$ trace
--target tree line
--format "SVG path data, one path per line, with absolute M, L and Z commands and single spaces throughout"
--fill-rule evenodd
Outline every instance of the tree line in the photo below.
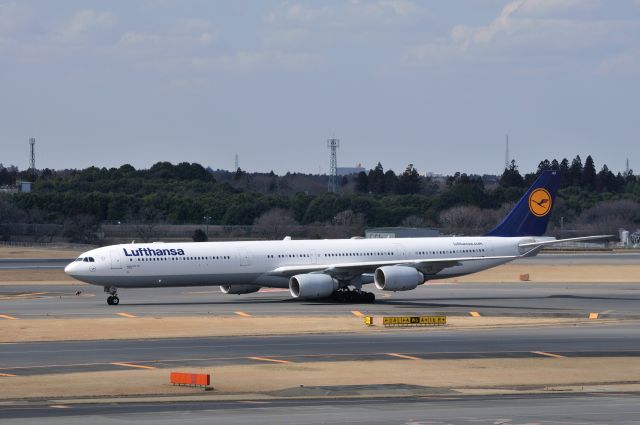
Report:
M 128 164 L 111 169 L 92 167 L 80 170 L 40 170 L 36 176 L 31 193 L 1 194 L 0 199 L 0 237 L 9 238 L 16 224 L 64 224 L 69 239 L 81 239 L 72 229 L 94 229 L 101 223 L 203 223 L 206 216 L 211 225 L 237 225 L 320 224 L 346 226 L 354 232 L 368 226 L 432 226 L 459 233 L 482 231 L 496 223 L 543 169 L 556 169 L 562 174 L 562 184 L 551 222 L 557 224 L 562 216 L 568 222 L 579 223 L 582 215 L 600 204 L 618 202 L 616 211 L 633 225 L 640 225 L 640 212 L 633 212 L 640 202 L 640 181 L 631 171 L 615 174 L 604 165 L 597 173 L 592 156 L 587 156 L 584 165 L 577 155 L 573 161 L 542 160 L 536 171 L 522 175 L 513 160 L 500 176 L 482 176 L 458 173 L 442 178 L 424 176 L 410 163 L 399 176 L 379 163 L 368 172 L 343 177 L 341 194 L 326 193 L 326 177 L 291 173 L 281 177 L 271 173 L 226 172 L 205 168 L 199 164 L 159 162 L 148 169 L 136 169 Z M 12 182 L 2 181 L 3 185 L 13 183 L 29 172 L 0 166 L 0 176 L 13 178 Z M 589 212 L 591 222 L 599 219 Z

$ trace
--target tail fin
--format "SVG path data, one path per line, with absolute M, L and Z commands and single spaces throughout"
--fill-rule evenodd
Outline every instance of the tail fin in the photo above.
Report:
M 548 171 L 543 171 L 533 184 L 512 210 L 497 227 L 484 235 L 487 236 L 500 236 L 504 237 L 521 236 L 541 236 L 545 233 L 560 181 L 560 172 L 550 170 Z

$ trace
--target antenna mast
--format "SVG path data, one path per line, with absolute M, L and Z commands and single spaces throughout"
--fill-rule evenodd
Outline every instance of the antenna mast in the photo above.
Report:
M 35 138 L 31 138 L 29 139 L 30 149 L 30 168 L 33 179 L 35 180 L 36 176 L 35 154 Z
M 337 162 L 337 149 L 340 145 L 340 140 L 335 138 L 327 139 L 327 146 L 330 150 L 330 163 L 329 174 L 328 191 L 334 193 L 338 193 L 338 185 Z
M 508 169 L 510 164 L 509 147 L 509 137 L 507 133 L 506 136 L 506 140 L 505 159 L 505 169 Z

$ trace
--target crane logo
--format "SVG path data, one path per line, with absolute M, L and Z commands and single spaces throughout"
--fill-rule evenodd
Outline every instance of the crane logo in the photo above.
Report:
M 550 212 L 552 203 L 551 195 L 546 189 L 542 188 L 537 188 L 530 193 L 529 200 L 529 208 L 531 213 L 537 217 L 544 217 Z

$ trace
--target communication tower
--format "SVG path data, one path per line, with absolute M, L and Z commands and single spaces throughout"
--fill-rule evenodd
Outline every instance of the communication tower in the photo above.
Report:
M 505 169 L 508 169 L 510 165 L 509 148 L 509 138 L 507 133 L 506 138 L 505 159 Z
M 629 160 L 627 157 L 626 161 L 625 174 L 627 177 L 629 174 L 630 167 L 629 164 Z
M 338 183 L 337 162 L 337 149 L 340 145 L 340 140 L 336 138 L 332 138 L 327 140 L 327 146 L 330 150 L 330 161 L 329 174 L 328 191 L 334 193 L 338 193 L 338 189 L 339 187 Z
M 235 154 L 235 170 L 233 171 L 237 171 L 239 168 L 239 158 L 238 154 Z
M 35 154 L 35 138 L 31 138 L 29 139 L 30 149 L 30 168 L 33 179 L 35 179 L 36 175 Z

